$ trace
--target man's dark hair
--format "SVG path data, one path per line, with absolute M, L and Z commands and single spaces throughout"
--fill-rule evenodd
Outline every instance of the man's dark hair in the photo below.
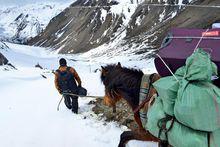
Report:
M 60 66 L 66 66 L 67 64 L 66 60 L 63 58 L 62 57 L 59 61 Z

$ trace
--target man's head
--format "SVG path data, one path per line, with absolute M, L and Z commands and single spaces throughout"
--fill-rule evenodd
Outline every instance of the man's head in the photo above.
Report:
M 66 60 L 63 58 L 62 57 L 59 61 L 60 66 L 66 66 L 67 64 Z

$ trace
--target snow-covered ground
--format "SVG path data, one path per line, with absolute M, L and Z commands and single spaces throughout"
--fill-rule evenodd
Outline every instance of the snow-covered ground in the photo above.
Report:
M 18 70 L 11 69 L 10 67 L 4 66 L 0 67 L 0 139 L 1 137 L 0 146 L 3 147 L 62 147 L 117 147 L 117 146 L 121 132 L 128 129 L 124 126 L 120 126 L 115 122 L 106 123 L 91 111 L 92 106 L 87 103 L 94 98 L 79 98 L 79 115 L 74 114 L 65 107 L 64 103 L 61 102 L 60 111 L 55 110 L 61 97 L 54 87 L 54 76 L 50 71 L 57 68 L 60 57 L 64 57 L 68 59 L 68 64 L 76 69 L 82 80 L 82 85 L 88 89 L 88 95 L 95 95 L 99 96 L 104 94 L 104 88 L 99 79 L 100 73 L 93 71 L 103 65 L 110 63 L 117 63 L 119 60 L 123 65 L 142 69 L 145 72 L 155 72 L 152 62 L 144 60 L 136 61 L 138 60 L 133 59 L 137 57 L 121 57 L 119 56 L 111 58 L 102 57 L 96 58 L 91 58 L 88 54 L 68 55 L 57 55 L 48 51 L 43 48 L 18 45 L 7 43 L 10 48 L 6 50 L 0 49 L 0 52 L 8 58 L 8 59 Z M 130 141 L 127 146 L 130 147 L 155 147 L 156 143 L 149 143 L 137 141 Z M 33 67 L 39 63 L 44 69 L 43 70 Z M 48 78 L 44 78 L 40 75 L 44 75 Z

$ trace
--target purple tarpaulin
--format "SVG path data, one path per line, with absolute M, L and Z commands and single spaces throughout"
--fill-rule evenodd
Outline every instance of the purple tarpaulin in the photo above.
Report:
M 173 72 L 174 72 L 180 67 L 184 65 L 185 65 L 186 58 L 190 56 L 193 52 L 202 36 L 202 33 L 205 33 L 204 37 L 201 41 L 197 47 L 202 48 L 209 53 L 210 53 L 212 62 L 215 62 L 218 67 L 218 71 L 220 74 L 220 29 L 208 29 L 210 30 L 202 29 L 187 29 L 173 28 L 165 40 L 166 43 L 163 43 L 162 46 L 159 51 L 158 54 L 162 58 L 172 71 Z M 156 68 L 158 72 L 161 76 L 167 76 L 171 75 L 171 74 L 162 61 L 158 57 L 154 60 Z

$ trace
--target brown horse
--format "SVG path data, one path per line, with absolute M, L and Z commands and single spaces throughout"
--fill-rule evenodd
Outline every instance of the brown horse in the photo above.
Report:
M 104 103 L 108 105 L 108 106 L 112 106 L 115 107 L 115 105 L 121 98 L 125 99 L 132 109 L 134 113 L 134 118 L 136 122 L 138 125 L 138 131 L 126 131 L 121 134 L 120 138 L 120 142 L 118 146 L 119 147 L 125 147 L 127 142 L 132 139 L 146 141 L 150 141 L 159 142 L 159 146 L 164 147 L 168 146 L 167 142 L 160 141 L 160 140 L 152 135 L 146 130 L 144 128 L 142 125 L 139 113 L 140 108 L 147 106 L 148 106 L 149 102 L 152 101 L 152 97 L 156 94 L 156 90 L 152 87 L 152 83 L 159 79 L 161 77 L 157 74 L 152 74 L 152 76 L 151 83 L 149 83 L 148 82 L 149 86 L 148 94 L 144 102 L 139 105 L 139 98 L 140 86 L 143 74 L 144 73 L 140 70 L 132 69 L 130 68 L 122 67 L 120 63 L 116 64 L 111 64 L 104 67 L 102 65 L 101 76 L 101 80 L 105 86 L 105 90 Z

